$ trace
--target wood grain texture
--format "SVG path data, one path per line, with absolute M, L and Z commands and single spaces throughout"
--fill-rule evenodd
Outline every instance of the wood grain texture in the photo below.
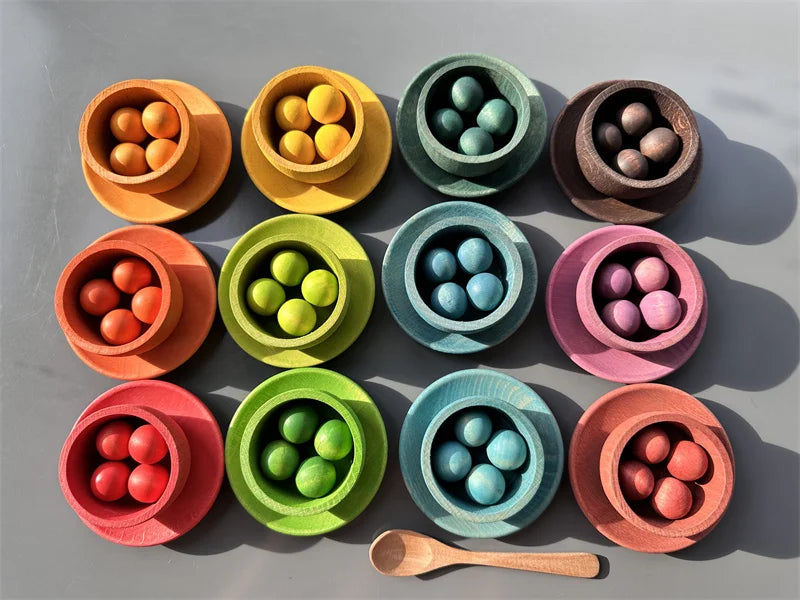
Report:
M 666 350 L 640 354 L 609 348 L 600 342 L 585 329 L 577 309 L 576 296 L 577 282 L 584 267 L 597 251 L 621 236 L 652 232 L 644 228 L 628 225 L 601 228 L 583 236 L 571 244 L 560 256 L 550 273 L 545 298 L 548 322 L 556 340 L 564 351 L 579 367 L 596 376 L 621 383 L 636 383 L 652 381 L 672 373 L 690 358 L 702 340 L 708 317 L 708 302 L 706 297 L 697 324 L 690 334 Z
M 481 369 L 473 369 L 454 372 L 429 385 L 414 401 L 405 418 L 400 436 L 399 455 L 403 478 L 413 500 L 426 516 L 441 528 L 463 537 L 501 537 L 518 531 L 537 519 L 553 499 L 563 472 L 564 450 L 560 432 L 550 409 L 538 394 L 516 379 L 502 373 Z M 483 523 L 466 519 L 447 513 L 432 496 L 422 476 L 420 454 L 424 433 L 428 425 L 443 408 L 461 399 L 475 396 L 486 397 L 502 400 L 519 409 L 533 424 L 541 439 L 543 451 L 544 469 L 542 480 L 530 502 L 503 521 Z
M 387 304 L 392 315 L 403 330 L 418 343 L 440 352 L 458 354 L 477 352 L 498 344 L 514 333 L 526 318 L 533 304 L 538 281 L 535 257 L 528 241 L 512 221 L 494 209 L 474 202 L 454 201 L 437 204 L 422 210 L 401 226 L 390 243 L 384 256 L 382 271 L 382 285 Z M 498 229 L 514 244 L 521 260 L 522 287 L 517 300 L 506 316 L 491 327 L 479 332 L 467 334 L 440 331 L 421 318 L 411 303 L 404 278 L 398 275 L 404 272 L 412 246 L 431 225 L 448 218 L 469 220 L 473 225 L 477 223 L 489 232 Z
M 637 384 L 616 389 L 595 401 L 583 415 L 576 426 L 570 443 L 569 460 L 570 483 L 579 506 L 591 523 L 606 537 L 615 543 L 636 551 L 655 553 L 673 552 L 690 546 L 706 536 L 713 529 L 713 525 L 702 532 L 689 537 L 669 537 L 656 534 L 634 526 L 614 509 L 605 494 L 601 480 L 600 459 L 603 445 L 610 432 L 626 420 L 644 413 L 665 411 L 685 414 L 709 428 L 724 445 L 733 466 L 733 453 L 725 431 L 710 410 L 692 396 L 675 388 L 658 384 Z M 735 476 L 735 467 L 731 467 Z
M 396 129 L 400 150 L 405 160 L 416 176 L 428 186 L 446 195 L 461 198 L 480 198 L 496 193 L 513 185 L 527 173 L 538 158 L 544 145 L 547 133 L 547 118 L 544 103 L 537 88 L 527 76 L 502 60 L 478 54 L 460 54 L 442 58 L 427 66 L 412 79 L 399 101 L 396 118 Z M 524 88 L 530 102 L 530 126 L 518 149 L 514 158 L 495 171 L 481 177 L 465 178 L 448 173 L 435 164 L 424 150 L 417 127 L 417 106 L 421 90 L 432 74 L 449 63 L 461 60 L 470 60 L 477 57 L 490 61 L 512 74 Z
M 238 500 L 254 519 L 275 531 L 289 535 L 304 536 L 322 535 L 339 528 L 352 521 L 367 507 L 381 484 L 387 461 L 388 445 L 385 428 L 379 410 L 363 389 L 346 377 L 333 371 L 317 368 L 304 368 L 285 371 L 268 379 L 253 390 L 241 404 L 234 416 L 229 427 L 225 449 L 228 478 Z M 357 416 L 363 430 L 365 443 L 364 454 L 367 459 L 363 470 L 355 485 L 345 498 L 329 511 L 307 516 L 287 516 L 270 510 L 253 495 L 244 483 L 239 457 L 241 450 L 243 423 L 247 422 L 265 400 L 283 393 L 305 388 L 322 390 L 349 406 Z

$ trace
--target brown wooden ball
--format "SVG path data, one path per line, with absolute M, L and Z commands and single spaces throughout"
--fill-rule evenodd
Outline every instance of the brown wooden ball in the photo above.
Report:
M 632 149 L 623 149 L 613 158 L 613 167 L 619 172 L 627 177 L 640 180 L 646 178 L 648 173 L 648 165 L 647 160 L 639 151 Z
M 594 138 L 596 148 L 601 152 L 611 154 L 618 152 L 622 146 L 622 135 L 618 127 L 611 123 L 604 122 L 599 124 L 595 129 Z
M 679 138 L 671 129 L 664 127 L 659 127 L 652 130 L 642 137 L 639 144 L 641 154 L 653 161 L 657 163 L 666 163 L 673 159 L 679 149 Z
M 617 119 L 618 123 L 624 132 L 628 135 L 638 137 L 646 133 L 651 127 L 653 120 L 652 112 L 646 105 L 640 102 L 633 102 L 620 109 L 617 114 Z

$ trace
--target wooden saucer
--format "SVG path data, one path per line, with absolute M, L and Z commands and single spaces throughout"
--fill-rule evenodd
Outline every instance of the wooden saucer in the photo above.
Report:
M 383 176 L 388 166 L 392 147 L 392 134 L 388 114 L 375 93 L 361 81 L 345 73 L 337 72 L 354 87 L 362 101 L 365 121 L 362 145 L 359 158 L 353 167 L 337 180 L 322 184 L 310 184 L 295 180 L 277 170 L 266 158 L 257 144 L 252 127 L 251 113 L 252 107 L 247 111 L 242 129 L 241 148 L 244 165 L 255 186 L 272 202 L 292 212 L 319 215 L 341 211 L 354 205 L 371 193 Z
M 607 538 L 620 545 L 639 552 L 660 553 L 674 552 L 692 545 L 707 535 L 713 527 L 690 537 L 664 537 L 638 528 L 623 518 L 613 507 L 606 496 L 601 482 L 599 465 L 602 446 L 610 433 L 615 427 L 629 418 L 642 413 L 667 410 L 671 412 L 685 413 L 711 428 L 723 443 L 733 462 L 733 453 L 726 433 L 712 412 L 699 401 L 685 392 L 672 387 L 659 384 L 638 384 L 619 388 L 605 395 L 592 404 L 578 422 L 571 438 L 568 465 L 571 488 L 582 511 L 595 528 Z
M 127 380 L 156 378 L 173 370 L 184 363 L 199 349 L 209 332 L 216 312 L 216 287 L 214 277 L 208 263 L 197 248 L 180 235 L 165 228 L 149 225 L 134 225 L 115 230 L 101 237 L 96 241 L 123 240 L 135 242 L 152 250 L 172 268 L 181 284 L 184 300 L 183 308 L 179 321 L 168 338 L 153 349 L 139 355 L 121 356 L 105 356 L 90 353 L 75 345 L 69 344 L 81 360 L 90 367 L 100 373 L 113 378 Z
M 589 373 L 608 380 L 623 383 L 639 383 L 653 381 L 674 372 L 692 356 L 702 339 L 706 327 L 708 315 L 708 302 L 705 296 L 701 314 L 693 330 L 681 341 L 668 349 L 647 353 L 634 353 L 607 347 L 592 336 L 583 325 L 578 312 L 576 298 L 576 286 L 583 267 L 595 253 L 607 244 L 623 236 L 645 232 L 652 235 L 654 231 L 640 227 L 622 225 L 601 228 L 583 236 L 571 244 L 561 255 L 551 270 L 546 292 L 546 311 L 551 330 L 558 343 L 571 360 Z
M 184 217 L 196 211 L 208 202 L 220 187 L 228 171 L 232 152 L 232 143 L 229 125 L 219 106 L 207 95 L 199 89 L 187 83 L 167 79 L 158 81 L 176 92 L 194 118 L 201 139 L 199 159 L 190 176 L 182 183 L 169 191 L 156 194 L 147 194 L 128 191 L 101 178 L 82 161 L 84 176 L 91 191 L 98 201 L 112 213 L 131 222 L 155 224 L 170 222 Z
M 224 474 L 224 451 L 222 435 L 218 424 L 206 406 L 195 396 L 179 386 L 164 381 L 138 381 L 125 383 L 109 390 L 92 402 L 79 417 L 76 424 L 89 415 L 101 409 L 123 405 L 143 405 L 160 411 L 172 417 L 182 429 L 188 439 L 191 455 L 191 468 L 181 494 L 162 512 L 156 517 L 134 526 L 122 528 L 107 528 L 94 525 L 84 520 L 86 526 L 102 537 L 115 543 L 131 546 L 149 546 L 166 543 L 184 534 L 198 524 L 211 508 L 219 492 Z
M 673 187 L 653 196 L 636 200 L 624 200 L 606 196 L 592 187 L 583 175 L 577 159 L 575 138 L 579 123 L 586 109 L 595 97 L 608 87 L 621 80 L 611 80 L 594 84 L 575 95 L 564 107 L 554 122 L 550 138 L 550 159 L 554 174 L 562 190 L 576 208 L 593 218 L 611 223 L 635 225 L 654 222 L 675 210 L 691 192 L 699 178 L 702 165 L 702 152 L 693 169 Z

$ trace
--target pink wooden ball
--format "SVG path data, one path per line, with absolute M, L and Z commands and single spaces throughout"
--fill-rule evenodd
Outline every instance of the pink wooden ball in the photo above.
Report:
M 595 289 L 603 298 L 611 300 L 622 298 L 627 295 L 631 288 L 632 282 L 631 272 L 625 267 L 618 263 L 607 263 L 600 268 L 597 272 L 594 281 Z
M 651 292 L 644 296 L 640 302 L 639 307 L 641 315 L 648 327 L 657 331 L 666 331 L 672 329 L 681 319 L 682 311 L 680 303 L 676 297 L 670 292 L 663 290 L 659 290 Z
M 670 441 L 668 436 L 662 428 L 656 425 L 652 425 L 645 428 L 635 435 L 630 443 L 630 449 L 633 455 L 639 460 L 648 464 L 654 464 L 662 462 L 668 455 L 670 450 Z
M 666 285 L 669 279 L 669 269 L 667 265 L 662 259 L 652 256 L 639 258 L 631 267 L 632 278 L 634 287 L 639 291 L 645 293 L 663 289 Z
M 619 468 L 619 479 L 620 487 L 624 497 L 629 501 L 637 501 L 645 499 L 652 493 L 654 486 L 654 477 L 652 472 L 649 467 L 641 462 L 634 460 L 620 461 Z
M 706 472 L 708 468 L 708 456 L 703 447 L 694 442 L 686 440 L 681 440 L 674 445 L 670 453 L 667 463 L 667 470 L 674 477 L 683 481 L 695 481 L 701 478 Z
M 690 489 L 685 483 L 672 477 L 666 477 L 658 480 L 655 484 L 651 499 L 651 505 L 658 514 L 664 518 L 674 520 L 683 518 L 688 514 L 692 507 L 693 497 Z
M 604 324 L 616 334 L 626 338 L 631 336 L 639 329 L 641 322 L 641 317 L 639 309 L 630 300 L 621 299 L 617 300 L 613 300 L 604 306 L 601 312 L 600 316 Z

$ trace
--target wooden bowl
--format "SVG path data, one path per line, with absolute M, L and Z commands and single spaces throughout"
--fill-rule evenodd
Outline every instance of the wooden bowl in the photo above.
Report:
M 135 79 L 120 82 L 103 89 L 89 104 L 82 115 L 79 131 L 79 140 L 82 156 L 88 167 L 101 178 L 126 190 L 138 193 L 155 194 L 168 191 L 183 183 L 193 171 L 198 161 L 201 141 L 194 118 L 178 95 L 165 84 L 145 79 Z M 112 149 L 118 143 L 111 133 L 109 122 L 113 112 L 122 107 L 133 107 L 140 110 L 153 101 L 163 101 L 173 106 L 179 115 L 181 129 L 177 143 L 177 149 L 166 163 L 158 169 L 139 176 L 125 176 L 117 174 L 111 169 L 109 158 Z
M 657 411 L 644 413 L 631 417 L 614 427 L 602 447 L 599 466 L 602 485 L 608 500 L 621 516 L 638 528 L 656 535 L 677 538 L 697 535 L 714 526 L 726 511 L 732 496 L 734 480 L 733 463 L 724 444 L 709 426 L 684 413 L 676 412 Z M 673 443 L 679 439 L 690 439 L 704 448 L 709 458 L 708 472 L 695 484 L 690 484 L 694 498 L 692 510 L 682 519 L 670 520 L 657 515 L 648 502 L 637 503 L 637 509 L 633 508 L 624 497 L 620 487 L 618 474 L 620 459 L 633 436 L 644 428 L 659 423 L 670 433 Z
M 333 334 L 342 322 L 348 308 L 350 297 L 346 271 L 337 255 L 325 244 L 312 237 L 302 240 L 291 234 L 283 234 L 264 238 L 253 244 L 236 264 L 232 272 L 228 289 L 230 305 L 233 317 L 247 335 L 259 344 L 270 348 L 291 349 L 306 349 L 323 341 Z M 270 317 L 261 317 L 253 313 L 246 304 L 246 292 L 249 285 L 260 277 L 270 277 L 269 260 L 277 251 L 291 249 L 301 252 L 309 262 L 309 269 L 326 268 L 336 276 L 339 286 L 339 295 L 332 307 L 315 307 L 318 326 L 306 335 L 297 337 L 290 336 L 281 330 L 274 315 Z M 283 286 L 287 294 L 287 300 L 293 297 L 302 297 L 298 286 L 290 288 Z
M 418 98 L 416 115 L 418 132 L 422 146 L 430 159 L 443 170 L 451 174 L 464 177 L 479 177 L 494 172 L 516 155 L 529 128 L 531 116 L 531 108 L 528 96 L 516 73 L 506 68 L 505 64 L 477 55 L 448 63 L 433 73 L 424 85 Z M 491 90 L 486 98 L 503 97 L 515 109 L 516 121 L 513 131 L 500 139 L 499 148 L 489 154 L 474 156 L 462 154 L 441 143 L 433 134 L 429 125 L 429 118 L 437 108 L 449 106 L 448 96 L 450 88 L 455 81 L 462 76 L 472 76 L 481 83 L 484 90 Z
M 60 325 L 70 343 L 93 355 L 118 357 L 123 356 L 140 355 L 153 349 L 166 340 L 175 329 L 181 317 L 183 309 L 183 295 L 181 283 L 170 265 L 149 248 L 135 242 L 118 239 L 95 242 L 75 256 L 64 269 L 58 281 L 55 294 L 55 312 Z M 83 284 L 96 277 L 110 278 L 111 271 L 116 262 L 127 257 L 136 257 L 145 261 L 155 274 L 162 291 L 162 303 L 155 320 L 141 335 L 127 344 L 113 345 L 106 343 L 99 333 L 100 318 L 85 313 L 79 305 L 79 293 Z
M 518 301 L 523 285 L 524 274 L 520 254 L 514 242 L 503 230 L 488 223 L 479 221 L 470 215 L 447 218 L 434 222 L 419 235 L 407 255 L 404 268 L 405 289 L 412 307 L 425 322 L 436 329 L 447 333 L 472 334 L 487 330 L 506 317 Z M 428 250 L 437 247 L 449 248 L 454 254 L 459 241 L 476 236 L 487 240 L 494 250 L 494 259 L 490 271 L 504 283 L 505 293 L 500 305 L 494 310 L 487 314 L 470 306 L 461 321 L 439 316 L 429 305 L 429 299 L 435 285 L 426 281 L 421 266 L 422 260 Z M 459 271 L 455 281 L 465 287 L 469 277 Z
M 260 92 L 251 109 L 252 130 L 259 148 L 271 165 L 285 175 L 295 180 L 311 184 L 320 184 L 336 180 L 349 171 L 355 164 L 360 156 L 365 120 L 362 100 L 352 85 L 344 78 L 332 70 L 315 66 L 301 66 L 282 72 L 269 81 Z M 322 84 L 329 84 L 341 91 L 345 98 L 347 106 L 345 114 L 340 122 L 351 134 L 351 140 L 340 153 L 330 160 L 306 165 L 295 163 L 284 158 L 277 151 L 278 143 L 284 132 L 279 128 L 274 116 L 275 105 L 282 98 L 288 95 L 297 95 L 305 98 L 313 87 Z M 312 122 L 312 128 L 308 131 L 313 140 L 314 126 Z
M 577 156 L 581 171 L 593 188 L 609 196 L 622 199 L 635 199 L 648 197 L 662 192 L 690 176 L 700 160 L 700 136 L 694 115 L 682 98 L 664 86 L 653 82 L 638 80 L 623 80 L 606 88 L 595 97 L 583 113 L 576 132 L 575 143 Z M 594 145 L 593 133 L 596 123 L 610 120 L 610 115 L 622 106 L 635 101 L 641 102 L 648 106 L 654 114 L 654 125 L 665 121 L 681 140 L 681 151 L 673 164 L 665 174 L 659 178 L 640 180 L 629 178 L 617 172 L 605 162 Z
M 420 461 L 423 479 L 431 495 L 444 510 L 455 517 L 477 523 L 491 523 L 510 519 L 530 503 L 539 488 L 544 474 L 544 453 L 541 439 L 534 425 L 521 410 L 505 401 L 487 397 L 473 396 L 449 404 L 439 411 L 428 426 L 424 434 L 420 451 Z M 433 472 L 431 461 L 434 446 L 438 443 L 454 438 L 451 428 L 455 415 L 469 408 L 478 408 L 486 411 L 492 418 L 493 430 L 510 429 L 520 434 L 526 442 L 528 453 L 526 460 L 518 470 L 503 473 L 506 480 L 506 490 L 500 502 L 490 506 L 483 506 L 470 500 L 463 489 L 464 480 L 448 484 L 440 482 Z
M 322 390 L 311 388 L 296 388 L 277 395 L 269 399 L 254 412 L 246 424 L 242 435 L 239 455 L 244 482 L 253 496 L 270 510 L 283 515 L 306 517 L 315 515 L 331 510 L 346 498 L 356 484 L 364 468 L 366 458 L 364 433 L 359 418 L 350 406 Z M 282 482 L 270 480 L 263 476 L 259 464 L 260 453 L 269 441 L 280 439 L 277 424 L 279 413 L 293 403 L 314 404 L 320 417 L 320 424 L 331 418 L 340 418 L 347 424 L 353 439 L 352 455 L 335 462 L 339 484 L 328 494 L 322 498 L 310 499 L 300 494 L 294 486 L 294 476 Z M 306 457 L 301 450 L 301 461 Z
M 576 286 L 576 302 L 580 319 L 587 331 L 601 343 L 613 349 L 639 353 L 655 352 L 668 349 L 679 343 L 695 329 L 704 307 L 705 291 L 702 278 L 695 264 L 681 247 L 662 235 L 643 230 L 634 234 L 624 235 L 605 245 L 592 256 L 583 267 Z M 650 335 L 637 333 L 635 339 L 628 339 L 616 334 L 607 327 L 600 317 L 595 299 L 593 282 L 598 269 L 607 261 L 612 260 L 628 266 L 639 256 L 655 256 L 662 259 L 669 267 L 670 278 L 665 288 L 677 297 L 682 309 L 681 319 L 673 329 L 662 332 L 653 332 L 646 328 Z
M 120 528 L 131 527 L 157 517 L 180 495 L 191 469 L 191 455 L 189 443 L 183 430 L 172 417 L 158 410 L 142 405 L 122 405 L 100 409 L 80 420 L 66 439 L 59 459 L 59 483 L 66 499 L 75 512 L 85 521 L 96 526 L 108 528 Z M 142 420 L 154 426 L 167 444 L 170 475 L 165 491 L 157 501 L 151 504 L 142 504 L 127 496 L 115 502 L 105 502 L 96 498 L 90 489 L 90 479 L 95 468 L 105 461 L 98 453 L 95 446 L 96 435 L 101 426 L 110 421 L 132 417 Z

